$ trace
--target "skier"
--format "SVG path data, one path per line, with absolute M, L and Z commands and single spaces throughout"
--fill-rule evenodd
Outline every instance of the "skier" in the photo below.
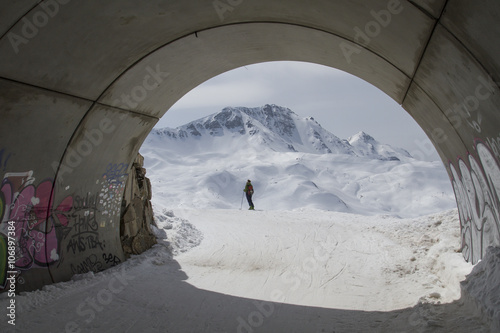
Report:
M 246 194 L 246 196 L 249 206 L 249 210 L 254 210 L 254 205 L 252 200 L 252 196 L 254 192 L 252 184 L 251 185 L 251 180 L 248 180 L 246 184 L 245 189 L 243 190 Z

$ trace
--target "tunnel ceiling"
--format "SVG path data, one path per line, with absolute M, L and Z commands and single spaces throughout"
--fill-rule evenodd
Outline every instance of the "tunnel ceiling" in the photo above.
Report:
M 480 259 L 488 245 L 499 245 L 500 133 L 498 77 L 500 73 L 500 24 L 500 3 L 493 0 L 474 2 L 463 0 L 335 0 L 214 0 L 155 0 L 139 3 L 133 0 L 85 1 L 56 0 L 36 1 L 1 1 L 0 8 L 0 91 L 1 124 L 0 163 L 3 167 L 3 203 L 6 207 L 18 199 L 11 193 L 21 193 L 30 185 L 36 193 L 43 181 L 46 206 L 35 224 L 7 209 L 3 211 L 2 223 L 13 219 L 44 239 L 35 255 L 26 247 L 22 274 L 35 285 L 66 279 L 83 263 L 90 270 L 100 270 L 109 266 L 100 259 L 104 251 L 124 258 L 119 239 L 120 191 L 127 174 L 109 173 L 115 165 L 130 165 L 147 134 L 157 121 L 178 99 L 201 83 L 221 73 L 242 66 L 259 62 L 285 60 L 312 62 L 344 70 L 371 83 L 403 106 L 424 130 L 434 144 L 447 169 L 457 197 L 465 258 L 474 262 Z M 105 245 L 75 249 L 72 242 L 85 231 Z M 117 185 L 115 199 L 103 206 L 102 197 L 110 185 Z M 61 203 L 67 204 L 62 213 L 53 214 Z M 32 237 L 21 233 L 17 237 Z

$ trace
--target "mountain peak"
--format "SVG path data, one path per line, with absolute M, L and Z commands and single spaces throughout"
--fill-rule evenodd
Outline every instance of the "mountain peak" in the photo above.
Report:
M 394 160 L 398 161 L 404 158 L 412 158 L 410 154 L 406 150 L 399 148 L 394 148 L 389 145 L 380 143 L 370 135 L 364 132 L 365 131 L 361 131 L 348 139 L 349 144 L 354 148 L 359 155 L 381 159 Z
M 363 142 L 367 143 L 372 142 L 376 142 L 376 141 L 372 136 L 368 134 L 363 131 L 360 131 L 348 139 L 349 143 L 353 144 L 354 143 L 359 142 Z

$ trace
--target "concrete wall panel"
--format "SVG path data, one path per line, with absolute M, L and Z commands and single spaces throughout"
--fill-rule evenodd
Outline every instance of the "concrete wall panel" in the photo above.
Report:
M 133 0 L 112 0 L 104 2 L 96 0 L 86 1 L 61 1 L 57 10 L 53 9 L 53 14 L 49 15 L 41 4 L 28 13 L 25 20 L 18 22 L 10 31 L 19 37 L 13 41 L 5 36 L 0 41 L 0 76 L 18 80 L 57 91 L 95 100 L 101 93 L 120 73 L 139 59 L 157 48 L 190 32 L 191 24 L 202 26 L 209 24 L 201 13 L 188 20 L 179 13 L 185 12 L 190 5 L 202 9 L 203 5 L 213 13 L 212 4 L 205 1 L 185 2 L 156 0 L 144 2 L 139 5 Z M 217 17 L 215 11 L 212 16 L 212 21 L 216 21 Z
M 64 214 L 60 214 L 62 220 L 57 227 L 58 240 L 60 244 L 59 263 L 51 272 L 55 281 L 64 280 L 73 275 L 94 271 L 99 271 L 115 265 L 124 260 L 120 239 L 120 221 L 123 192 L 131 165 L 143 141 L 157 120 L 146 116 L 130 113 L 96 104 L 85 117 L 69 144 L 63 159 L 56 180 L 54 203 L 63 202 L 67 204 Z
M 443 112 L 434 102 L 417 84 L 413 83 L 410 88 L 402 106 L 421 127 L 429 138 L 435 145 L 437 152 L 446 166 L 449 162 L 449 156 L 459 156 L 467 153 L 467 149 L 464 146 L 461 138 Z M 423 156 L 414 156 L 418 158 L 426 158 L 426 151 L 422 149 Z
M 163 46 L 182 37 L 219 26 L 247 22 L 266 22 L 287 23 L 325 31 L 361 44 L 365 48 L 376 53 L 409 76 L 414 73 L 423 48 L 434 24 L 433 20 L 407 1 L 366 0 L 342 1 L 313 0 L 304 5 L 304 1 L 292 0 L 288 2 L 260 0 L 242 2 L 231 11 L 222 13 L 214 7 L 213 2 L 200 0 L 182 1 L 149 1 L 138 6 L 135 0 L 110 0 L 105 2 L 94 0 L 69 2 L 62 4 L 54 0 L 58 7 L 49 12 L 41 3 L 28 13 L 24 20 L 18 22 L 10 31 L 19 37 L 14 40 L 5 36 L 0 40 L 0 76 L 20 81 L 85 98 L 94 100 L 125 70 L 143 57 Z M 228 35 L 227 45 L 235 39 Z
M 421 8 L 431 15 L 435 18 L 439 18 L 446 2 L 446 0 L 410 0 L 410 2 Z
M 15 1 L 5 0 L 0 0 L 0 36 L 5 34 L 10 28 L 13 25 L 27 13 L 31 9 L 37 4 L 38 0 L 19 0 Z
M 119 78 L 101 98 L 101 103 L 135 111 L 159 117 L 182 96 L 206 80 L 231 69 L 258 62 L 281 60 L 307 61 L 342 69 L 367 81 L 378 87 L 394 99 L 401 103 L 410 81 L 408 77 L 382 58 L 367 50 L 362 50 L 347 59 L 341 46 L 354 48 L 355 45 L 346 40 L 324 32 L 286 24 L 259 23 L 226 26 L 208 30 L 179 40 L 164 47 L 138 63 Z M 231 43 L 227 42 L 231 35 Z
M 500 121 L 500 90 L 485 70 L 459 41 L 445 29 L 438 27 L 429 45 L 425 56 L 414 79 L 417 84 L 424 89 L 449 119 L 452 124 L 460 134 L 469 151 L 473 151 L 474 142 L 478 137 L 486 140 L 490 136 L 496 137 L 498 133 L 498 125 Z
M 483 0 L 479 6 L 477 2 L 465 0 L 454 0 L 451 5 L 447 7 L 442 19 L 442 24 L 458 39 L 486 70 L 498 85 L 500 81 L 499 72 L 500 74 L 500 44 L 498 40 L 500 33 L 500 24 L 497 23 L 500 18 L 500 2 L 495 0 Z
M 2 110 L 0 120 L 0 238 L 8 235 L 8 221 L 14 221 L 16 225 L 15 239 L 19 245 L 18 256 L 15 265 L 21 274 L 17 277 L 21 288 L 32 289 L 44 284 L 53 282 L 47 267 L 57 265 L 57 257 L 60 250 L 55 227 L 58 223 L 56 210 L 64 210 L 64 203 L 53 201 L 53 187 L 58 164 L 76 128 L 91 104 L 87 101 L 0 79 L 0 103 Z M 5 267 L 0 267 L 0 286 L 4 285 Z
M 221 15 L 225 24 L 244 22 L 280 22 L 304 26 L 332 33 L 361 45 L 363 47 L 379 55 L 409 76 L 413 74 L 421 55 L 422 49 L 431 33 L 435 21 L 408 1 L 366 0 L 321 0 L 309 1 L 306 6 L 302 0 L 290 0 L 285 2 L 260 0 L 249 2 L 244 1 L 231 12 L 226 12 Z
M 500 135 L 499 131 L 500 117 L 500 91 L 486 70 L 455 36 L 442 27 L 437 27 L 414 80 L 424 90 L 447 118 L 462 142 L 454 142 L 455 150 L 447 154 L 449 161 L 446 165 L 450 174 L 458 205 L 462 229 L 464 256 L 475 264 L 486 252 L 487 246 L 500 244 L 500 206 L 498 200 L 500 196 Z

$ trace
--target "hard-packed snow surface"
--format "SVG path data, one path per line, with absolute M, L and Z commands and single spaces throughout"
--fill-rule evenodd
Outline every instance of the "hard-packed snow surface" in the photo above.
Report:
M 2 322 L 1 332 L 276 332 L 489 332 L 459 301 L 459 282 L 472 268 L 460 255 L 457 214 L 455 210 L 413 219 L 402 219 L 386 216 L 366 216 L 326 211 L 307 208 L 290 211 L 191 210 L 165 211 L 157 231 L 165 238 L 154 248 L 107 271 L 76 276 L 72 281 L 46 286 L 42 290 L 16 296 L 17 316 L 15 329 Z M 8 300 L 4 294 L 0 298 L 0 306 L 5 310 Z
M 422 218 L 404 220 L 383 216 L 371 217 L 306 209 L 292 211 L 242 212 L 235 214 L 224 210 L 196 211 L 180 212 L 194 223 L 204 236 L 203 244 L 177 257 L 192 284 L 200 288 L 238 296 L 310 306 L 373 311 L 388 311 L 413 306 L 421 299 L 447 302 L 460 297 L 459 282 L 471 269 L 458 252 L 459 248 L 456 212 L 452 211 Z M 275 294 L 283 295 L 278 299 L 272 299 Z

